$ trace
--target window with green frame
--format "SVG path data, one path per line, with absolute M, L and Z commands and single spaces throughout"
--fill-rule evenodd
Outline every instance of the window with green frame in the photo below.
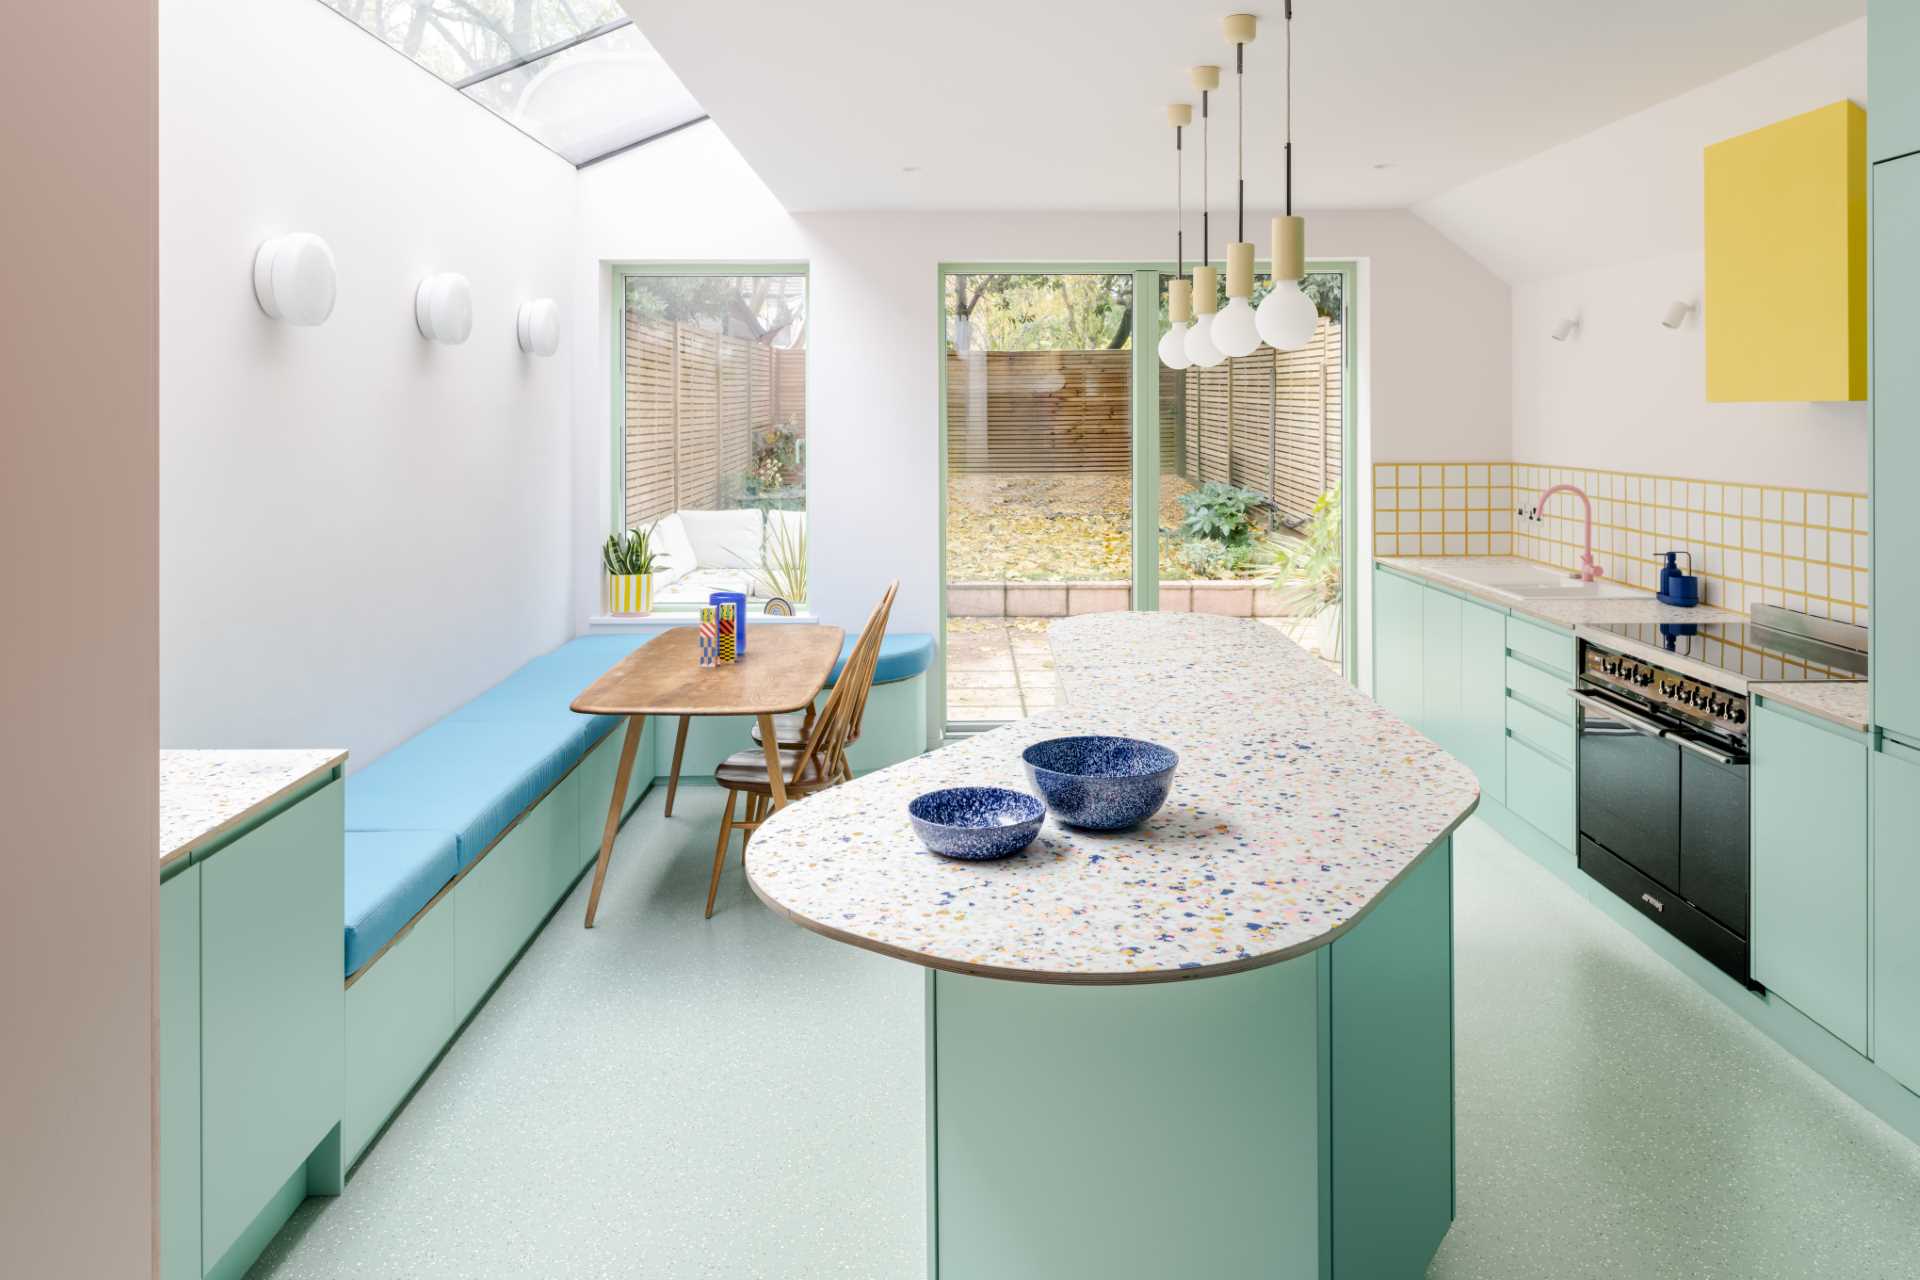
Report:
M 623 529 L 650 529 L 662 563 L 654 578 L 655 609 L 698 608 L 717 589 L 746 593 L 752 613 L 781 600 L 801 609 L 807 600 L 806 418 L 807 278 L 804 268 L 675 267 L 627 268 L 616 272 L 618 360 L 615 392 L 616 524 Z

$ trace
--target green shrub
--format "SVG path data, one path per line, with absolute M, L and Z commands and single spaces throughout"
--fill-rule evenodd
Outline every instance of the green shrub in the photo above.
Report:
M 1216 481 L 1181 495 L 1179 501 L 1187 513 L 1180 530 L 1191 543 L 1195 540 L 1208 540 L 1231 547 L 1242 547 L 1251 543 L 1254 530 L 1254 512 L 1265 503 L 1265 496 L 1255 491 Z

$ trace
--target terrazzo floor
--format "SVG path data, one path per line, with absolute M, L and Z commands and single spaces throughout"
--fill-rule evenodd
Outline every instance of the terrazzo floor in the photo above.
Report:
M 720 793 L 696 785 L 664 821 L 657 787 L 622 834 L 595 931 L 583 931 L 584 880 L 366 1158 L 339 1199 L 310 1199 L 250 1274 L 282 1280 L 316 1277 L 746 1277 L 917 1280 L 925 1275 L 921 971 L 829 941 L 777 919 L 750 896 L 733 858 L 713 921 L 700 919 Z M 1476 819 L 1456 837 L 1458 1217 L 1428 1275 L 1441 1280 L 1920 1277 L 1920 1151 L 1857 1107 Z

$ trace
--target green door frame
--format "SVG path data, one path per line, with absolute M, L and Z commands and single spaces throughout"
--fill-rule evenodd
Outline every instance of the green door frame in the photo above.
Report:
M 938 660 L 933 674 L 937 723 L 947 725 L 947 538 L 949 487 L 948 464 L 946 281 L 950 275 L 1010 274 L 1131 275 L 1134 286 L 1131 449 L 1133 608 L 1146 612 L 1159 609 L 1158 529 L 1161 470 L 1159 416 L 1160 361 L 1156 352 L 1161 337 L 1159 300 L 1162 277 L 1175 274 L 1174 263 L 1050 262 L 944 262 L 937 265 L 935 281 L 939 496 Z M 1353 498 L 1355 413 L 1358 395 L 1356 262 L 1344 261 L 1309 262 L 1310 273 L 1342 275 L 1344 301 L 1341 487 L 1342 491 L 1342 671 L 1349 684 L 1357 678 L 1354 652 L 1358 631 L 1352 593 L 1344 581 L 1358 560 Z M 1257 275 L 1270 270 L 1263 260 L 1254 266 Z

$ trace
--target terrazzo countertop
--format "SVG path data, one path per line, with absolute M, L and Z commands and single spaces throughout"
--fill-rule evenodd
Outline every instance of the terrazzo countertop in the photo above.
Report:
M 1749 686 L 1749 692 L 1771 702 L 1795 708 L 1849 729 L 1865 733 L 1870 727 L 1870 684 L 1866 681 L 1832 681 L 1828 682 L 1796 683 L 1755 682 Z
M 834 788 L 776 814 L 753 836 L 745 857 L 749 883 L 769 907 L 826 936 L 931 967 L 1016 980 L 1093 984 L 1161 981 L 1238 971 L 1287 959 L 1334 940 L 1478 805 L 1474 774 L 1269 627 L 1251 620 L 1182 613 L 1089 614 L 1055 622 L 1048 633 L 1067 706 L 953 744 Z M 1086 733 L 1122 734 L 1162 742 L 1181 757 L 1165 808 L 1140 829 L 1109 834 L 1067 830 L 1049 818 L 1032 847 L 1002 862 L 956 863 L 926 852 L 911 829 L 905 806 L 918 793 L 954 785 L 1001 785 L 1029 792 L 1020 751 L 1041 738 Z
M 345 763 L 346 751 L 333 749 L 254 750 L 161 750 L 160 756 L 159 796 L 160 866 L 166 867 L 194 847 L 238 825 L 324 773 Z
M 1682 608 L 1661 604 L 1650 592 L 1636 592 L 1632 598 L 1565 600 L 1520 599 L 1490 590 L 1484 584 L 1460 575 L 1465 569 L 1526 568 L 1541 570 L 1540 564 L 1515 557 L 1390 557 L 1377 559 L 1376 563 L 1413 576 L 1421 577 L 1546 624 L 1571 630 L 1582 625 L 1617 623 L 1712 623 L 1745 621 L 1742 614 L 1710 606 Z

